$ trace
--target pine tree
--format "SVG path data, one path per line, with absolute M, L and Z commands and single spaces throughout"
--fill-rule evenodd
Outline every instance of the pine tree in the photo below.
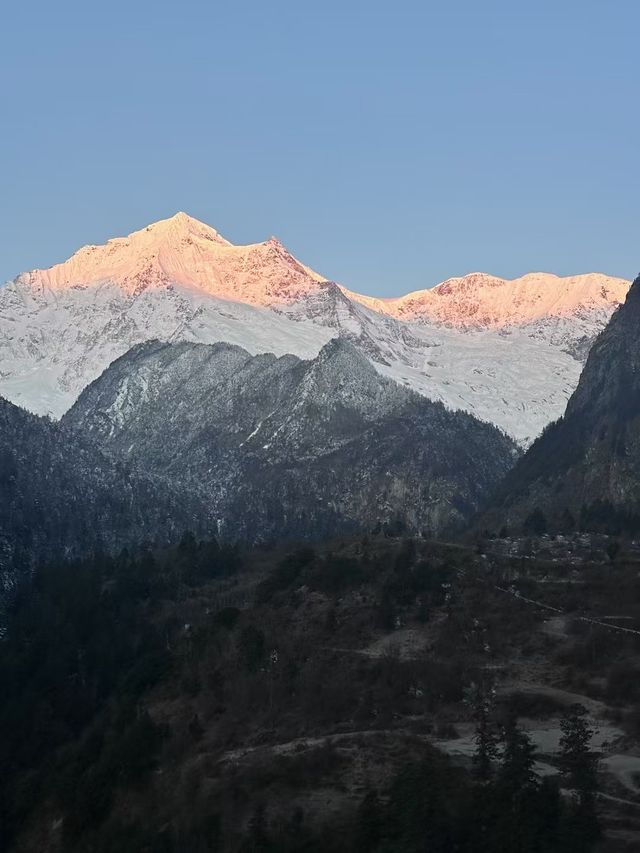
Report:
M 496 799 L 495 809 L 499 817 L 499 825 L 497 829 L 502 850 L 512 853 L 523 853 L 534 849 L 535 831 L 533 824 L 534 810 L 534 802 L 538 789 L 538 780 L 534 770 L 534 757 L 535 749 L 526 733 L 519 729 L 515 718 L 510 718 L 503 731 L 504 747 L 500 766 L 494 788 Z
M 570 823 L 568 850 L 583 851 L 589 850 L 600 834 L 600 830 L 596 807 L 596 799 L 598 783 L 597 772 L 597 758 L 590 748 L 590 743 L 594 733 L 585 720 L 586 711 L 582 705 L 574 705 L 569 710 L 568 714 L 561 722 L 562 735 L 560 741 L 560 765 L 577 797 L 577 802 Z
M 498 740 L 491 714 L 494 702 L 494 689 L 488 689 L 483 685 L 472 685 L 467 692 L 467 702 L 471 707 L 476 724 L 475 736 L 476 750 L 473 757 L 474 771 L 477 779 L 484 782 L 490 780 L 493 774 L 493 767 L 498 755 Z
M 535 758 L 534 760 L 535 748 L 527 734 L 518 727 L 515 718 L 510 718 L 504 728 L 503 736 L 504 742 L 504 749 L 500 769 L 498 775 L 498 781 L 514 796 L 520 792 L 536 788 L 537 778 L 534 769 Z

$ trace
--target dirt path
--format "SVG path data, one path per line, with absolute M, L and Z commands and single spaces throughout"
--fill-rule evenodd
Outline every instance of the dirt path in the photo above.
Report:
M 226 751 L 219 757 L 219 762 L 232 761 L 238 761 L 260 752 L 284 755 L 299 751 L 327 745 L 328 743 L 332 745 L 347 742 L 351 739 L 360 738 L 377 738 L 414 737 L 426 742 L 432 739 L 427 735 L 417 734 L 406 729 L 375 729 L 349 732 L 330 733 L 314 737 L 300 737 L 284 742 L 244 747 Z
M 389 739 L 411 737 L 430 744 L 451 757 L 470 761 L 476 749 L 473 724 L 465 723 L 458 726 L 461 737 L 445 740 L 403 729 L 371 729 L 348 732 L 329 733 L 313 737 L 301 737 L 278 743 L 244 747 L 226 751 L 218 759 L 219 763 L 230 762 L 241 762 L 256 755 L 289 755 L 324 746 L 346 744 L 358 738 L 382 738 Z M 600 769 L 632 794 L 640 795 L 640 756 L 628 755 L 616 753 L 606 754 L 611 745 L 625 733 L 613 726 L 600 726 L 595 731 L 592 741 L 593 748 L 604 754 L 600 761 Z M 558 723 L 540 727 L 529 727 L 525 730 L 541 756 L 554 756 L 558 753 L 561 730 Z M 556 775 L 560 772 L 552 760 L 536 760 L 535 769 L 540 777 Z M 599 793 L 602 799 L 624 805 L 630 805 L 640 809 L 640 802 L 622 799 L 609 794 Z
M 541 683 L 516 680 L 497 685 L 497 695 L 507 695 L 511 693 L 520 693 L 533 696 L 542 695 L 550 698 L 568 707 L 574 704 L 581 704 L 591 716 L 602 718 L 607 716 L 609 709 L 605 702 L 560 688 Z

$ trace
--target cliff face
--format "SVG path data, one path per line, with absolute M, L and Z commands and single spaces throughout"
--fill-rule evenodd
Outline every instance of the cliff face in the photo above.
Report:
M 566 509 L 574 516 L 595 505 L 605 505 L 605 513 L 636 516 L 640 504 L 640 276 L 633 284 L 623 304 L 594 343 L 577 387 L 569 401 L 565 416 L 550 426 L 522 458 L 507 477 L 494 502 L 493 513 L 503 513 L 507 521 L 518 522 L 537 506 L 557 523 Z

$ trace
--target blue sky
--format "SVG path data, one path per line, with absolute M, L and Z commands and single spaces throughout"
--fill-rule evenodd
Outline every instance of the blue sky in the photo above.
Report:
M 233 242 L 254 242 L 275 234 L 304 262 L 352 288 L 374 294 L 397 294 L 477 269 L 511 277 L 537 268 L 564 274 L 595 270 L 632 278 L 640 268 L 637 210 L 640 198 L 639 3 L 583 0 L 406 2 L 193 2 L 25 2 L 4 6 L 0 40 L 0 279 L 62 260 L 84 243 L 101 242 L 183 209 L 214 226 Z

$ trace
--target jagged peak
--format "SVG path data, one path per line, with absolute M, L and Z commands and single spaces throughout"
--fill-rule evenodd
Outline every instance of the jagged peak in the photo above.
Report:
M 170 217 L 152 222 L 143 228 L 132 232 L 125 237 L 116 237 L 107 241 L 106 246 L 127 246 L 136 251 L 142 251 L 155 248 L 168 247 L 173 242 L 192 238 L 205 240 L 220 246 L 231 246 L 232 244 L 227 240 L 214 228 L 182 211 L 180 211 Z M 93 250 L 102 248 L 102 246 L 85 247 Z
M 125 239 L 131 239 L 142 233 L 154 232 L 160 234 L 175 234 L 185 236 L 195 236 L 204 238 L 223 245 L 233 245 L 224 238 L 216 229 L 182 211 L 178 211 L 171 217 L 159 220 L 147 226 L 143 229 L 132 233 Z

